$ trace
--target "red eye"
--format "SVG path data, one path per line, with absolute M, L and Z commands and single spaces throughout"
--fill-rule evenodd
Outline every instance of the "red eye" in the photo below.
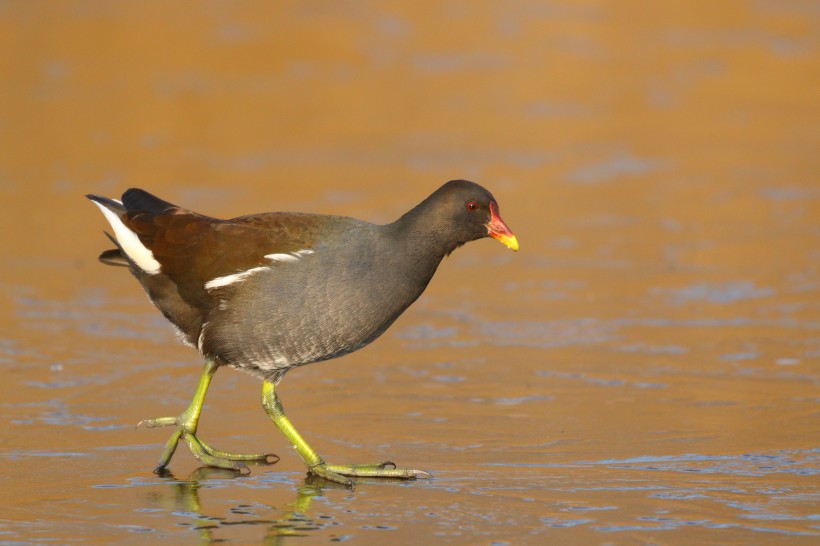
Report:
M 475 211 L 478 207 L 478 205 L 475 201 L 471 201 L 467 203 L 467 209 L 471 211 Z

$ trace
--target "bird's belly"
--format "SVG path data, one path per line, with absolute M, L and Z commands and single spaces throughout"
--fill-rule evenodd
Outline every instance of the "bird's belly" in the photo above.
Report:
M 263 285 L 246 293 L 263 294 L 253 299 L 239 299 L 224 302 L 214 314 L 206 328 L 207 335 L 203 352 L 208 356 L 208 350 L 219 352 L 211 355 L 220 361 L 262 376 L 276 375 L 289 368 L 339 357 L 364 347 L 382 334 L 419 294 L 408 295 L 393 286 L 389 293 L 380 293 L 378 287 L 362 278 L 360 282 L 320 283 L 307 283 L 295 287 L 280 283 L 280 292 L 272 297 L 264 297 Z

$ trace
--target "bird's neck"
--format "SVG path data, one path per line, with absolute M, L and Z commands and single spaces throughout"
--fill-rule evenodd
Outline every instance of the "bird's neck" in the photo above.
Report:
M 402 247 L 407 255 L 412 256 L 414 260 L 427 264 L 433 261 L 436 265 L 459 245 L 450 238 L 448 227 L 444 222 L 442 215 L 436 214 L 435 203 L 428 198 L 406 213 L 393 223 L 386 226 L 398 245 Z

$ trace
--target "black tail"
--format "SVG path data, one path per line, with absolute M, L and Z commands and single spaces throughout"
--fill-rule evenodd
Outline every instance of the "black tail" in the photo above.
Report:
M 147 212 L 156 215 L 161 214 L 170 209 L 180 208 L 175 205 L 165 201 L 143 190 L 136 188 L 130 188 L 122 196 L 122 200 L 126 210 L 133 211 Z
M 120 203 L 114 200 L 104 197 L 91 194 L 87 194 L 86 197 L 94 202 L 104 206 L 108 209 L 115 213 L 119 215 L 125 214 L 126 208 Z

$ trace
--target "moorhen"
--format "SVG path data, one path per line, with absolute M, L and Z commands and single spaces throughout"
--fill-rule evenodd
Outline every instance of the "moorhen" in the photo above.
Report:
M 116 248 L 102 253 L 99 258 L 105 264 L 127 266 L 165 317 L 175 326 L 182 341 L 198 350 L 206 360 L 198 387 L 189 407 L 179 416 L 148 419 L 139 423 L 148 427 L 175 426 L 154 472 L 161 473 L 168 465 L 180 439 L 185 441 L 196 458 L 208 466 L 247 471 L 246 462 L 273 463 L 279 458 L 270 454 L 238 454 L 215 450 L 196 436 L 197 426 L 207 389 L 216 370 L 224 365 L 247 372 L 263 380 L 262 405 L 269 416 L 298 452 L 310 473 L 351 486 L 349 477 L 378 477 L 408 479 L 431 476 L 424 471 L 400 468 L 390 462 L 366 465 L 328 465 L 298 433 L 285 414 L 275 390 L 279 381 L 293 367 L 335 358 L 360 349 L 380 336 L 424 291 L 442 259 L 464 243 L 490 236 L 517 251 L 518 241 L 500 217 L 498 204 L 487 189 L 466 180 L 451 180 L 393 223 L 378 225 L 342 216 L 283 212 L 256 214 L 223 220 L 201 215 L 166 202 L 140 189 L 128 189 L 119 201 L 88 194 L 113 228 Z

